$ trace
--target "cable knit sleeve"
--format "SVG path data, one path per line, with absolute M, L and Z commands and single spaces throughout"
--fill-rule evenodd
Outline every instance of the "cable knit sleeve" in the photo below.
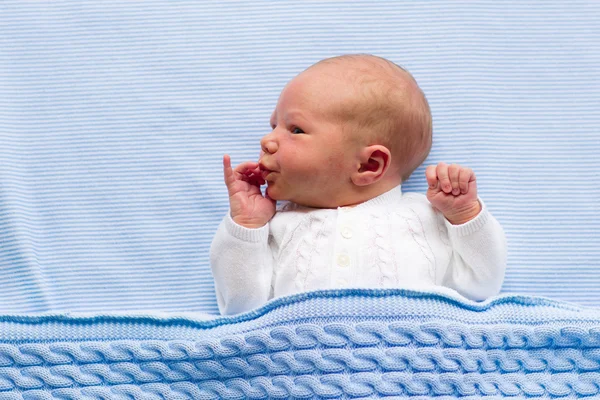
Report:
M 498 222 L 489 212 L 481 199 L 482 210 L 476 218 L 462 225 L 453 225 L 448 221 L 444 219 L 453 251 L 449 266 L 444 277 L 443 285 L 454 289 L 468 298 L 479 301 L 498 294 L 503 283 L 507 259 L 507 246 L 504 231 Z
M 244 312 L 264 304 L 269 299 L 273 269 L 273 257 L 268 245 L 269 235 L 269 225 L 256 229 L 249 229 L 235 223 L 228 213 L 220 225 L 213 240 L 210 251 L 210 260 L 212 272 L 214 279 L 218 305 L 221 314 L 228 315 Z

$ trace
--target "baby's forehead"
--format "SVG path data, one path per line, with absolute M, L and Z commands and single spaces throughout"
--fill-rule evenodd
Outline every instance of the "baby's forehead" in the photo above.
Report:
M 405 86 L 401 68 L 386 60 L 374 57 L 350 56 L 324 60 L 310 67 L 291 80 L 282 91 L 275 113 L 279 107 L 286 109 L 288 105 L 293 104 L 294 108 L 298 107 L 329 115 L 331 111 L 335 116 L 346 115 L 349 110 L 355 113 L 366 110 L 364 102 L 372 103 L 381 101 L 379 97 L 393 87 L 397 89 L 401 86 Z

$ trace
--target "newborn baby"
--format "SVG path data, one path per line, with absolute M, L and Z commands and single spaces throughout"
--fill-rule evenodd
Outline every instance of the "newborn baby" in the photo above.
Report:
M 229 194 L 230 210 L 219 227 L 212 244 L 210 257 L 219 308 L 222 314 L 235 314 L 255 308 L 272 298 L 304 291 L 329 288 L 399 288 L 444 286 L 455 290 L 469 299 L 482 300 L 498 293 L 503 282 L 507 253 L 505 236 L 501 227 L 478 197 L 475 174 L 469 168 L 441 163 L 426 169 L 427 195 L 401 192 L 401 185 L 427 157 L 432 143 L 431 115 L 426 98 L 410 74 L 389 60 L 369 55 L 347 55 L 323 60 L 296 76 L 282 91 L 270 121 L 272 131 L 261 139 L 261 159 L 242 163 L 232 170 L 229 156 L 223 156 L 224 178 Z M 267 183 L 265 196 L 259 187 Z

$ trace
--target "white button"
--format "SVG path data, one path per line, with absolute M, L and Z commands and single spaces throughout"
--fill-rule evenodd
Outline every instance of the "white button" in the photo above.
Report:
M 344 279 L 338 279 L 337 282 L 338 287 L 342 287 L 347 285 L 347 281 Z
M 342 267 L 347 267 L 350 263 L 350 258 L 348 255 L 344 254 L 340 254 L 339 256 L 338 254 L 337 261 L 338 265 Z
M 341 234 L 344 238 L 349 239 L 352 237 L 352 232 L 351 228 L 347 227 L 344 227 L 341 232 Z

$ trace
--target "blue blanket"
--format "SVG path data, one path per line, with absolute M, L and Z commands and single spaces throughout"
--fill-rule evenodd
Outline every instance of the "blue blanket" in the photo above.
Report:
M 56 315 L 3 317 L 0 324 L 0 399 L 99 398 L 121 399 L 300 398 L 366 398 L 393 396 L 397 398 L 481 399 L 506 396 L 513 398 L 571 398 L 581 396 L 600 396 L 600 312 L 545 299 L 520 296 L 505 296 L 480 304 L 465 301 L 448 294 L 397 290 L 346 290 L 314 292 L 278 299 L 255 311 L 234 317 L 211 318 L 191 315 L 92 316 Z

